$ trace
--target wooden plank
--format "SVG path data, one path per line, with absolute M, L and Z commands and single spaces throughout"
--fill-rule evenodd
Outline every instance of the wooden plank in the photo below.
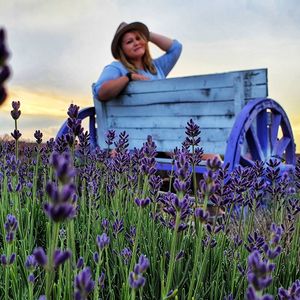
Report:
M 162 91 L 159 93 L 147 93 L 133 94 L 123 95 L 120 99 L 120 97 L 106 103 L 108 107 L 114 106 L 127 105 L 144 105 L 160 103 L 174 103 L 197 102 L 218 101 L 231 100 L 234 98 L 234 94 L 233 87 L 220 87 L 222 88 L 208 89 L 194 89 L 184 90 L 166 91 Z
M 247 84 L 254 85 L 259 84 L 263 84 L 267 83 L 267 69 L 255 69 L 251 70 L 248 70 L 240 71 L 243 75 L 244 80 L 245 82 L 245 86 L 249 85 Z
M 170 128 L 172 129 L 142 128 L 123 128 L 117 130 L 117 134 L 125 130 L 131 139 L 137 139 L 146 140 L 148 135 L 150 135 L 156 140 L 162 140 L 164 139 L 169 140 L 173 140 L 184 141 L 186 137 L 185 130 L 184 128 L 178 129 Z M 214 129 L 210 128 L 201 129 L 200 136 L 202 141 L 217 142 L 221 141 L 226 142 L 231 130 L 230 128 L 216 128 Z
M 244 105 L 245 99 L 244 80 L 244 78 L 242 72 L 239 72 L 234 75 L 234 111 L 235 115 L 238 115 Z
M 222 101 L 215 103 L 217 102 L 183 103 L 177 103 L 155 104 L 149 104 L 146 108 L 144 105 L 132 106 L 123 105 L 121 106 L 107 106 L 107 117 L 122 117 L 126 116 L 130 117 L 145 116 L 175 116 L 173 117 L 182 116 L 192 117 L 195 116 L 211 116 L 209 115 L 217 116 L 223 115 L 232 116 L 234 113 L 233 101 Z
M 222 142 L 205 142 L 200 145 L 203 149 L 205 153 L 212 153 L 224 155 L 225 153 L 226 147 L 226 143 Z M 181 141 L 163 140 L 154 140 L 157 147 L 157 151 L 165 152 L 172 151 L 177 147 L 180 148 L 182 147 Z M 139 148 L 141 148 L 146 141 L 146 140 L 142 139 L 144 140 L 129 139 L 129 143 L 130 149 L 133 149 L 134 147 Z
M 245 95 L 246 102 L 245 103 L 245 104 L 251 99 L 259 98 L 268 97 L 268 88 L 266 84 L 262 84 L 264 85 L 256 85 L 251 87 L 251 90 L 248 90 Z
M 123 94 L 127 94 L 146 93 L 151 92 L 156 93 L 164 91 L 186 90 L 204 88 L 215 88 L 220 87 L 232 86 L 233 78 L 236 74 L 242 72 L 249 77 L 252 73 L 251 79 L 253 84 L 266 82 L 265 80 L 266 76 L 266 69 L 252 69 L 254 70 L 235 71 L 220 73 L 191 76 L 175 78 L 170 78 L 162 80 L 133 82 L 129 84 L 127 88 L 124 90 Z
M 171 103 L 181 103 L 217 101 L 229 101 L 235 99 L 241 99 L 240 89 L 244 89 L 242 87 L 238 90 L 232 86 L 230 87 L 222 87 L 210 89 L 198 89 L 170 91 L 163 91 L 159 93 L 145 93 L 124 95 L 120 97 L 106 103 L 106 107 L 123 106 L 146 105 L 150 104 Z M 267 96 L 267 89 L 266 85 L 253 85 L 250 87 L 248 87 L 247 92 L 248 98 L 252 98 L 263 97 Z
M 165 117 L 161 118 L 151 117 L 135 117 L 137 118 L 129 117 L 119 117 L 117 118 L 113 117 L 107 119 L 108 129 L 127 128 L 185 128 L 187 123 L 189 119 L 185 117 Z M 211 116 L 198 116 L 193 118 L 194 122 L 198 124 L 202 128 L 231 128 L 234 122 L 234 118 L 230 118 L 225 116 L 219 116 L 215 117 Z

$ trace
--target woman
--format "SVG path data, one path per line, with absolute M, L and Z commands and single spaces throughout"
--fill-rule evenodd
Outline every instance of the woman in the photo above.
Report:
M 161 35 L 149 31 L 145 24 L 138 22 L 128 24 L 123 21 L 118 27 L 112 42 L 111 48 L 112 54 L 116 61 L 105 67 L 97 82 L 93 84 L 93 93 L 94 97 L 102 101 L 106 101 L 118 96 L 121 91 L 125 88 L 130 81 L 146 80 L 165 79 L 176 63 L 181 53 L 182 45 L 177 41 Z M 156 59 L 152 59 L 149 51 L 148 42 L 153 43 L 167 53 Z

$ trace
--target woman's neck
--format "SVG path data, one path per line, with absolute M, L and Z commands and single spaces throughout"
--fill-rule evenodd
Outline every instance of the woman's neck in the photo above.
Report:
M 138 69 L 144 70 L 144 65 L 142 61 L 143 60 L 135 60 L 130 62 Z

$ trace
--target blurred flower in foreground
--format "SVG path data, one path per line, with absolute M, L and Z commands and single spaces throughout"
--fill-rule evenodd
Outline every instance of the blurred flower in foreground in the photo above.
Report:
M 75 293 L 74 298 L 77 300 L 84 300 L 88 298 L 88 296 L 92 291 L 94 289 L 95 283 L 92 279 L 92 275 L 90 269 L 91 268 L 86 267 L 76 276 L 75 281 Z
M 136 289 L 137 289 L 144 286 L 146 281 L 145 277 L 142 276 L 142 275 L 148 268 L 150 264 L 148 259 L 146 256 L 142 255 L 141 255 L 139 259 L 139 260 L 138 264 L 135 265 L 134 270 L 133 272 L 130 272 L 129 277 L 129 284 L 131 288 Z
M 6 65 L 6 61 L 9 56 L 9 53 L 6 47 L 5 40 L 5 32 L 3 28 L 1 28 L 0 31 L 0 106 L 5 100 L 7 95 L 6 90 L 3 85 L 10 75 L 10 70 L 8 66 Z

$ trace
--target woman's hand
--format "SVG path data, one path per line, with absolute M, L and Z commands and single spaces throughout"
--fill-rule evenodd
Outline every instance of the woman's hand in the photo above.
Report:
M 131 73 L 131 77 L 133 81 L 147 80 L 151 79 L 149 77 L 136 73 Z
M 173 40 L 173 39 L 167 37 L 156 33 L 150 32 L 149 41 L 153 43 L 161 49 L 161 50 L 166 51 L 172 46 Z

